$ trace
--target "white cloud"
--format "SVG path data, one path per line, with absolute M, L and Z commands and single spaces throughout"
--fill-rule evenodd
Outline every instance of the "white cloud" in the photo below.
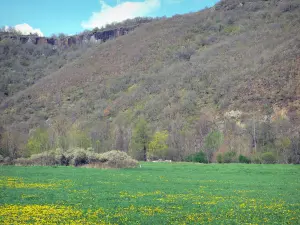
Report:
M 147 16 L 153 12 L 160 7 L 161 1 L 159 0 L 146 0 L 139 2 L 132 2 L 128 1 L 120 3 L 113 7 L 109 5 L 104 1 L 100 0 L 101 8 L 101 12 L 93 12 L 92 16 L 90 17 L 88 21 L 83 21 L 81 24 L 82 27 L 86 29 L 91 29 L 96 27 L 100 28 L 108 24 L 115 22 L 120 22 L 127 19 L 131 19 L 136 17 L 140 17 Z
M 185 0 L 166 0 L 166 3 L 169 4 L 178 4 L 183 2 Z
M 29 25 L 25 23 L 23 24 L 19 24 L 15 26 L 14 25 L 15 30 L 25 35 L 27 35 L 35 33 L 39 35 L 40 36 L 44 36 L 40 29 L 35 29 Z

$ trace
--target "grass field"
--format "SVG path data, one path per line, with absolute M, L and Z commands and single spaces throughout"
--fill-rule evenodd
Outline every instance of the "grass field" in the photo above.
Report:
M 271 165 L 219 164 L 210 165 L 179 163 L 144 163 L 141 168 L 131 169 L 107 170 L 67 167 L 20 167 L 6 166 L 0 167 L 0 224 L 120 224 L 300 224 L 300 167 L 295 165 Z

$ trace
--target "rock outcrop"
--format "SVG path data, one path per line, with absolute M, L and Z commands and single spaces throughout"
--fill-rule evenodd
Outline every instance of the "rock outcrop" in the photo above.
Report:
M 80 45 L 86 43 L 92 42 L 93 43 L 99 43 L 107 41 L 107 40 L 116 38 L 120 36 L 128 34 L 128 33 L 133 30 L 138 26 L 133 26 L 135 27 L 118 28 L 109 30 L 92 32 L 77 35 L 71 36 L 61 37 L 63 38 L 55 37 L 41 37 L 34 35 L 20 35 L 12 34 L 5 32 L 0 33 L 0 41 L 5 39 L 16 40 L 14 41 L 19 41 L 23 44 L 27 43 L 31 43 L 37 45 L 47 44 L 59 47 L 69 47 L 73 45 Z

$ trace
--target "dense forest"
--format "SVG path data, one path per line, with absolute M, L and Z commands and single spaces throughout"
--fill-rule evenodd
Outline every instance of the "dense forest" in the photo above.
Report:
M 15 159 L 54 150 L 58 148 L 64 151 L 74 148 L 88 149 L 96 153 L 102 153 L 112 150 L 124 151 L 138 160 L 170 159 L 176 161 L 218 162 L 223 163 L 238 162 L 251 163 L 300 163 L 300 2 L 296 0 L 222 0 L 213 7 L 194 13 L 158 19 L 137 19 L 138 26 L 128 34 L 100 44 L 90 44 L 64 49 L 55 48 L 49 45 L 22 44 L 12 40 L 0 40 L 0 161 L 10 162 Z M 134 22 L 126 21 L 130 26 L 134 26 Z M 114 23 L 111 27 L 121 26 Z

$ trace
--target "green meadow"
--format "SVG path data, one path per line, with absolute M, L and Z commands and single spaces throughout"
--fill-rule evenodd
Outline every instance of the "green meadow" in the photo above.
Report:
M 140 167 L 132 169 L 99 169 L 68 167 L 27 167 L 5 166 L 0 167 L 0 224 L 300 224 L 300 167 L 296 165 L 213 164 L 171 163 L 142 163 Z

